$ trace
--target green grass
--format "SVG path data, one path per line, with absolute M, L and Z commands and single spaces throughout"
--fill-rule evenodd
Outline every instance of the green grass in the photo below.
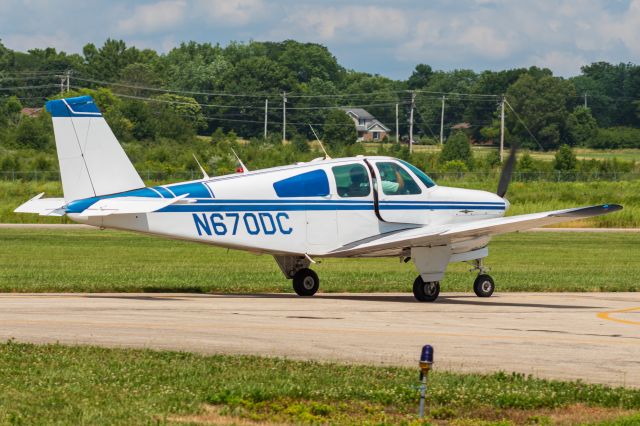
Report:
M 128 292 L 153 291 L 237 292 L 292 292 L 290 282 L 284 278 L 270 255 L 261 256 L 204 245 L 123 232 L 91 230 L 0 229 L 0 291 L 13 292 L 77 291 L 84 292 L 124 291 Z M 492 241 L 487 265 L 491 267 L 499 291 L 638 291 L 640 271 L 640 233 L 520 233 L 501 236 Z M 321 291 L 328 292 L 409 292 L 416 274 L 412 263 L 405 264 L 393 259 L 326 259 L 314 267 L 321 277 Z M 450 265 L 442 285 L 444 291 L 470 291 L 474 277 L 468 264 L 458 263 Z
M 22 344 L 11 342 L 0 344 L 0 424 L 175 424 L 181 421 L 202 422 L 214 415 L 218 421 L 265 421 L 281 423 L 392 424 L 415 422 L 417 404 L 417 368 L 382 367 L 330 364 L 248 356 L 207 356 L 185 353 L 75 346 Z M 439 422 L 459 419 L 469 424 L 501 421 L 505 424 L 539 422 L 565 411 L 579 416 L 578 411 L 604 413 L 609 422 L 632 424 L 640 418 L 640 390 L 536 379 L 517 374 L 496 373 L 488 375 L 447 373 L 436 370 L 429 375 L 428 409 L 431 417 Z
M 607 181 L 597 182 L 512 182 L 507 196 L 512 206 L 508 213 L 509 215 L 535 212 L 604 203 L 615 203 L 624 205 L 625 210 L 614 214 L 567 224 L 563 226 L 600 227 L 640 227 L 640 180 L 612 182 Z M 32 182 L 0 182 L 0 223 L 69 223 L 68 219 L 57 217 L 46 217 L 30 214 L 17 214 L 12 211 L 22 203 L 41 192 L 45 192 L 46 197 L 60 197 L 62 193 L 59 182 L 36 183 Z M 440 181 L 439 184 L 460 187 L 485 190 L 493 192 L 497 189 L 497 181 L 473 181 Z

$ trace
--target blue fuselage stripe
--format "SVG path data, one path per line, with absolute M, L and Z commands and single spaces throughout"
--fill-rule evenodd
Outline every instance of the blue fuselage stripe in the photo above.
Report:
M 158 212 L 206 212 L 267 211 L 324 211 L 361 210 L 365 211 L 369 210 L 373 211 L 373 204 L 369 205 L 355 205 L 315 204 L 311 205 L 305 204 L 274 204 L 270 205 L 266 204 L 233 204 L 229 205 L 221 204 L 213 204 L 205 205 L 201 204 L 199 205 L 174 205 L 163 208 Z M 458 210 L 463 209 L 474 210 L 504 210 L 504 206 L 453 205 L 394 206 L 387 206 L 381 205 L 380 210 Z

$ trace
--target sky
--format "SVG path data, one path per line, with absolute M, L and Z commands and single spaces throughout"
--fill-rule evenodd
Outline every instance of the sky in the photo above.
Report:
M 340 64 L 347 68 L 400 79 L 408 78 L 417 63 L 427 63 L 435 69 L 497 70 L 535 65 L 550 68 L 555 74 L 567 77 L 579 74 L 582 65 L 597 61 L 640 63 L 640 0 L 397 0 L 393 1 L 319 0 L 150 0 L 144 1 L 122 0 L 99 1 L 93 0 L 0 0 L 0 39 L 8 48 L 23 51 L 33 48 L 51 47 L 79 54 L 86 43 L 102 44 L 106 38 L 124 39 L 129 45 L 166 52 L 183 41 L 195 40 L 225 45 L 230 41 L 280 41 L 288 39 L 324 44 L 336 56 Z

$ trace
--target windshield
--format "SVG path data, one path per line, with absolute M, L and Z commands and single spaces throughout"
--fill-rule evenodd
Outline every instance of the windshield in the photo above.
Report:
M 399 160 L 400 162 L 411 170 L 424 184 L 427 188 L 430 188 L 436 185 L 434 181 L 432 179 L 419 169 L 411 164 L 403 160 Z

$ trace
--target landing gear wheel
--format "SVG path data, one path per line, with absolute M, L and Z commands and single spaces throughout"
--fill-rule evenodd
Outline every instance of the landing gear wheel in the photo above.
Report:
M 424 282 L 421 276 L 418 276 L 415 280 L 413 286 L 413 292 L 414 296 L 418 301 L 425 302 L 432 302 L 436 300 L 439 294 L 440 290 L 440 283 L 436 281 L 430 282 Z
M 316 293 L 319 288 L 319 278 L 317 274 L 312 270 L 308 268 L 304 268 L 297 271 L 293 277 L 293 288 L 296 293 L 300 296 L 312 296 Z
M 479 297 L 490 297 L 493 293 L 495 289 L 495 285 L 492 277 L 486 274 L 481 274 L 477 276 L 474 282 L 474 290 L 475 294 Z

